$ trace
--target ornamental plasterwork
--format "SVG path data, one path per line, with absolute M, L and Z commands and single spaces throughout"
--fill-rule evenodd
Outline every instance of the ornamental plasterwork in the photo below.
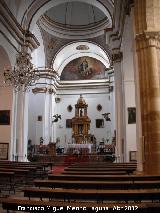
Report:
M 137 50 L 140 49 L 146 48 L 146 47 L 150 46 L 154 46 L 160 48 L 160 33 L 158 32 L 143 32 L 145 33 L 138 34 L 136 35 L 136 39 L 137 45 L 136 43 Z
M 39 26 L 41 30 L 45 52 L 46 58 L 46 65 L 47 67 L 51 67 L 53 59 L 59 50 L 64 46 L 72 42 L 73 40 L 75 43 L 75 40 L 67 39 L 62 39 L 49 34 L 49 33 L 44 30 Z M 95 38 L 89 39 L 87 40 L 93 42 L 99 46 L 103 47 L 104 51 L 105 49 L 108 54 L 110 59 L 111 57 L 111 50 L 110 50 L 108 45 L 105 42 L 104 36 L 103 35 Z M 78 43 L 78 40 L 77 41 Z

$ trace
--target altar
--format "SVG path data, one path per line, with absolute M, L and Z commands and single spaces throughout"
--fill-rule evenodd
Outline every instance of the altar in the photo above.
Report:
M 68 144 L 67 147 L 67 152 L 69 152 L 69 154 L 84 154 L 82 155 L 87 154 L 93 153 L 92 152 L 92 150 L 93 144 Z

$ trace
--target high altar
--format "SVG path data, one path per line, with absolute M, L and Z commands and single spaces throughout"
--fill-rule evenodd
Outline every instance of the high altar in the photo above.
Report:
M 72 118 L 72 137 L 74 141 L 74 144 L 70 144 L 68 148 L 73 149 L 81 150 L 82 153 L 91 153 L 91 148 L 92 146 L 91 141 L 89 135 L 90 124 L 91 120 L 89 118 L 87 114 L 87 108 L 88 106 L 85 101 L 81 94 L 80 97 L 78 100 L 76 105 L 75 106 L 75 117 Z

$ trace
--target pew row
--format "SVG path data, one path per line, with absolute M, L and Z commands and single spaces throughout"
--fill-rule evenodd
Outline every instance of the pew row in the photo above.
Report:
M 2 205 L 3 209 L 6 209 L 8 213 L 10 212 L 10 210 L 14 211 L 33 212 L 66 212 L 72 212 L 76 211 L 77 212 L 81 212 L 81 209 L 84 213 L 87 209 L 87 211 L 99 212 L 97 211 L 112 211 L 113 209 L 114 213 L 117 210 L 123 209 L 126 211 L 133 212 L 131 211 L 140 212 L 145 209 L 147 213 L 152 212 L 152 210 L 156 210 L 160 208 L 160 204 L 158 203 L 152 204 L 154 203 L 138 203 L 134 204 L 134 203 L 129 204 L 125 203 L 115 203 L 117 204 L 111 203 L 107 203 L 103 204 L 103 203 L 99 204 L 101 203 L 76 202 L 72 202 L 52 201 L 45 201 L 29 200 L 23 199 L 7 198 L 2 200 Z
M 57 175 L 49 174 L 48 177 L 49 180 L 53 180 L 57 179 L 62 180 L 74 180 L 91 181 L 123 181 L 137 181 L 154 180 L 160 180 L 160 175 L 102 175 L 104 176 L 100 175 L 66 175 L 60 174 L 62 175 Z
M 88 189 L 47 189 L 28 188 L 24 189 L 24 197 L 28 197 L 29 199 L 34 198 L 40 198 L 40 200 L 43 200 L 44 198 L 48 198 L 49 200 L 60 199 L 64 201 L 78 200 L 93 201 L 99 202 L 108 201 L 114 201 L 112 202 L 123 201 L 127 202 L 130 201 L 138 202 L 145 201 L 160 201 L 160 189 L 147 189 L 119 190 L 108 190 Z
M 80 181 L 68 180 L 60 180 L 56 179 L 58 180 L 35 180 L 34 182 L 35 186 L 40 188 L 42 187 L 46 187 L 54 189 L 56 188 L 75 189 L 150 189 L 155 188 L 160 189 L 160 180 L 144 181 L 84 181 L 78 180 Z
M 129 174 L 125 171 L 64 171 L 60 174 L 67 175 L 103 175 L 101 176 L 106 175 L 124 175 Z M 54 171 L 53 169 L 53 173 L 54 175 Z

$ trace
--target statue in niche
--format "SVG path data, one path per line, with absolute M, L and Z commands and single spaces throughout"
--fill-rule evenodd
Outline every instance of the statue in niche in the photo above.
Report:
M 79 134 L 83 134 L 83 125 L 79 125 L 78 132 Z
M 80 109 L 80 117 L 84 116 L 83 115 L 83 111 L 84 110 Z

